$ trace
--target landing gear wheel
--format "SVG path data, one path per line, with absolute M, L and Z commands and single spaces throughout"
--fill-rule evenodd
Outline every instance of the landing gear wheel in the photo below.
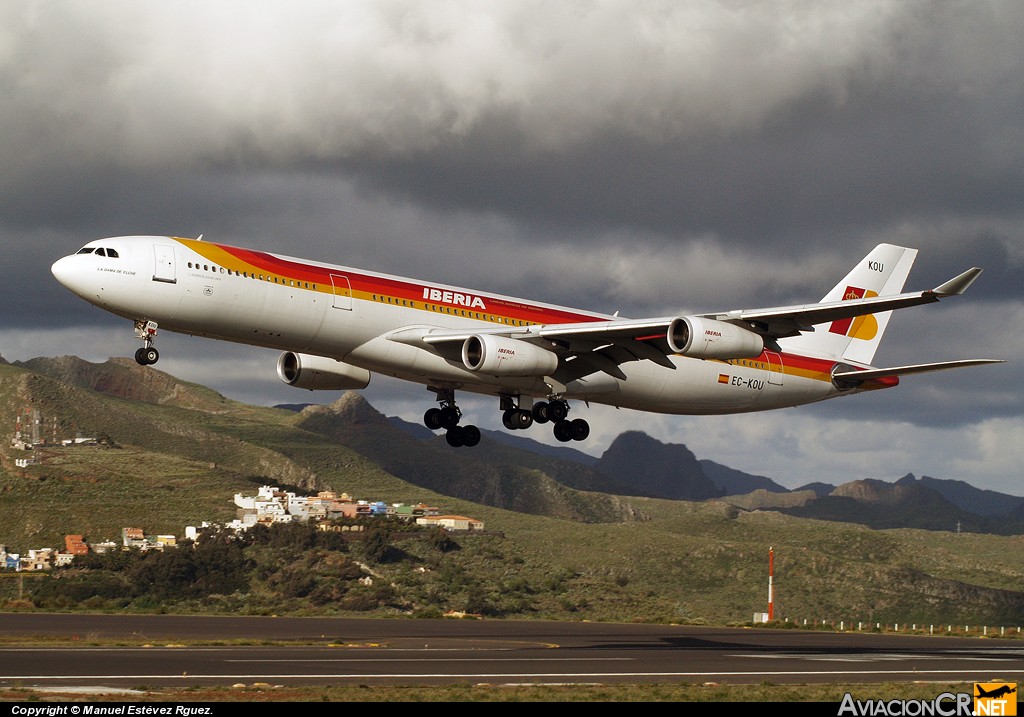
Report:
M 522 409 L 511 409 L 503 412 L 502 417 L 502 422 L 505 427 L 510 430 L 516 430 L 527 429 L 533 424 L 534 420 L 532 413 L 528 410 Z
M 571 425 L 568 421 L 563 420 L 555 423 L 553 431 L 555 438 L 561 442 L 568 442 L 573 440 Z
M 588 422 L 583 419 L 573 419 L 569 424 L 569 430 L 572 440 L 579 441 L 585 440 L 590 435 L 590 427 Z
M 440 421 L 440 427 L 451 430 L 456 427 L 459 422 L 461 415 L 457 408 L 449 405 L 439 409 Z
M 457 430 L 461 430 L 463 445 L 467 447 L 471 447 L 475 446 L 480 442 L 481 434 L 478 428 L 474 425 L 468 425 Z
M 153 347 L 139 348 L 135 354 L 135 359 L 138 364 L 143 366 L 155 364 L 159 359 L 159 352 Z
M 582 441 L 589 437 L 590 431 L 589 423 L 583 419 L 576 419 L 571 421 L 563 420 L 554 424 L 554 435 L 556 439 L 562 442 L 577 441 Z
M 476 445 L 480 442 L 481 434 L 478 428 L 473 425 L 468 425 L 463 427 L 457 426 L 453 427 L 447 431 L 445 435 L 446 441 L 451 447 L 471 447 Z
M 427 410 L 424 415 L 423 421 L 425 426 L 432 431 L 442 428 L 442 409 L 434 407 Z
M 533 425 L 534 420 L 532 413 L 530 410 L 521 409 L 514 412 L 512 418 L 513 425 L 517 429 L 526 429 Z
M 539 401 L 533 405 L 531 412 L 534 422 L 540 424 L 544 424 L 550 421 L 549 410 L 549 404 L 544 401 Z
M 557 424 L 557 423 L 565 420 L 567 416 L 569 408 L 567 402 L 563 400 L 558 400 L 554 401 L 551 401 L 548 405 L 547 415 L 549 419 Z

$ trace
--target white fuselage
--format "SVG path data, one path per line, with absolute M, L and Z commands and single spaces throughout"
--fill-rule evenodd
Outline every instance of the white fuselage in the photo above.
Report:
M 160 329 L 335 359 L 367 370 L 427 385 L 488 394 L 545 397 L 554 392 L 543 376 L 489 376 L 469 369 L 456 357 L 404 339 L 437 329 L 477 331 L 502 328 L 529 339 L 532 331 L 545 324 L 608 321 L 610 316 L 487 293 L 189 239 L 140 236 L 91 241 L 81 252 L 56 261 L 52 272 L 62 283 L 85 300 L 122 317 L 158 322 Z M 669 355 L 674 370 L 645 359 L 620 363 L 621 377 L 600 370 L 566 383 L 559 395 L 628 408 L 677 414 L 718 414 L 772 409 L 818 401 L 841 394 L 829 378 L 836 359 L 787 354 L 783 338 L 780 348 L 750 359 L 705 360 Z

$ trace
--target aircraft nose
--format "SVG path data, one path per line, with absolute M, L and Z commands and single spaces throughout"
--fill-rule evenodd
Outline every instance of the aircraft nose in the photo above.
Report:
M 55 261 L 51 267 L 51 271 L 55 278 L 63 285 L 69 288 L 74 272 L 72 257 L 67 256 Z
M 60 283 L 73 292 L 81 296 L 88 292 L 87 287 L 84 286 L 85 273 L 77 255 L 70 255 L 57 260 L 51 267 L 51 273 Z

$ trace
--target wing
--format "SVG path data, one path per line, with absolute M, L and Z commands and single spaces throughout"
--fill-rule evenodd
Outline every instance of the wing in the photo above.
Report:
M 944 297 L 963 294 L 982 272 L 980 268 L 974 267 L 931 290 L 807 305 L 760 309 L 731 311 L 717 314 L 706 314 L 705 317 L 736 324 L 772 339 L 794 336 L 805 331 L 813 331 L 812 325 L 935 302 Z
M 578 363 L 566 378 L 571 379 L 586 375 L 585 369 L 602 370 L 619 378 L 623 378 L 617 366 L 625 361 L 647 359 L 673 369 L 675 365 L 667 358 L 682 341 L 674 333 L 684 317 L 666 317 L 650 320 L 611 320 L 605 322 L 543 326 L 538 333 L 546 339 L 563 344 L 576 356 Z M 776 340 L 815 330 L 813 325 L 935 302 L 944 297 L 962 294 L 983 271 L 975 267 L 930 290 L 814 304 L 700 314 L 697 318 L 728 324 L 760 336 L 767 347 L 776 347 Z M 930 364 L 931 368 L 901 369 L 899 374 L 974 364 L 970 362 L 952 362 L 947 365 Z M 616 370 L 610 370 L 609 361 L 616 365 Z M 743 357 L 748 354 L 738 353 L 735 357 Z M 884 375 L 894 375 L 891 370 Z
M 474 330 L 454 330 L 430 326 L 409 327 L 388 335 L 388 339 L 435 351 L 451 361 L 460 361 L 463 344 L 472 336 L 486 334 L 527 342 L 557 353 L 562 360 L 554 377 L 562 383 L 601 371 L 623 380 L 627 377 L 619 367 L 628 361 L 648 360 L 670 369 L 677 367 L 669 357 L 682 352 L 680 331 L 684 323 L 691 327 L 695 318 L 720 329 L 724 325 L 730 327 L 734 334 L 759 336 L 763 345 L 773 347 L 776 340 L 809 331 L 817 324 L 939 301 L 943 297 L 962 294 L 982 271 L 978 268 L 972 268 L 931 290 L 823 303 L 756 309 L 747 309 L 701 314 L 692 317 L 674 316 L 645 319 L 615 319 L 522 327 L 490 327 Z M 749 357 L 760 354 L 762 343 L 758 343 L 756 350 L 746 349 L 731 356 L 727 347 L 719 353 L 701 355 L 707 358 Z M 883 375 L 894 375 L 892 369 Z

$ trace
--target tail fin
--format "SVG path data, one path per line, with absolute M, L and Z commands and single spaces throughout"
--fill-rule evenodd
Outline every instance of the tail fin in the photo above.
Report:
M 892 311 L 887 311 L 815 326 L 815 332 L 784 340 L 786 350 L 795 350 L 863 364 L 870 364 L 879 345 Z M 891 295 L 901 293 L 917 254 L 917 250 L 888 244 L 879 244 L 860 262 L 822 299 L 821 303 L 834 302 L 846 299 Z

